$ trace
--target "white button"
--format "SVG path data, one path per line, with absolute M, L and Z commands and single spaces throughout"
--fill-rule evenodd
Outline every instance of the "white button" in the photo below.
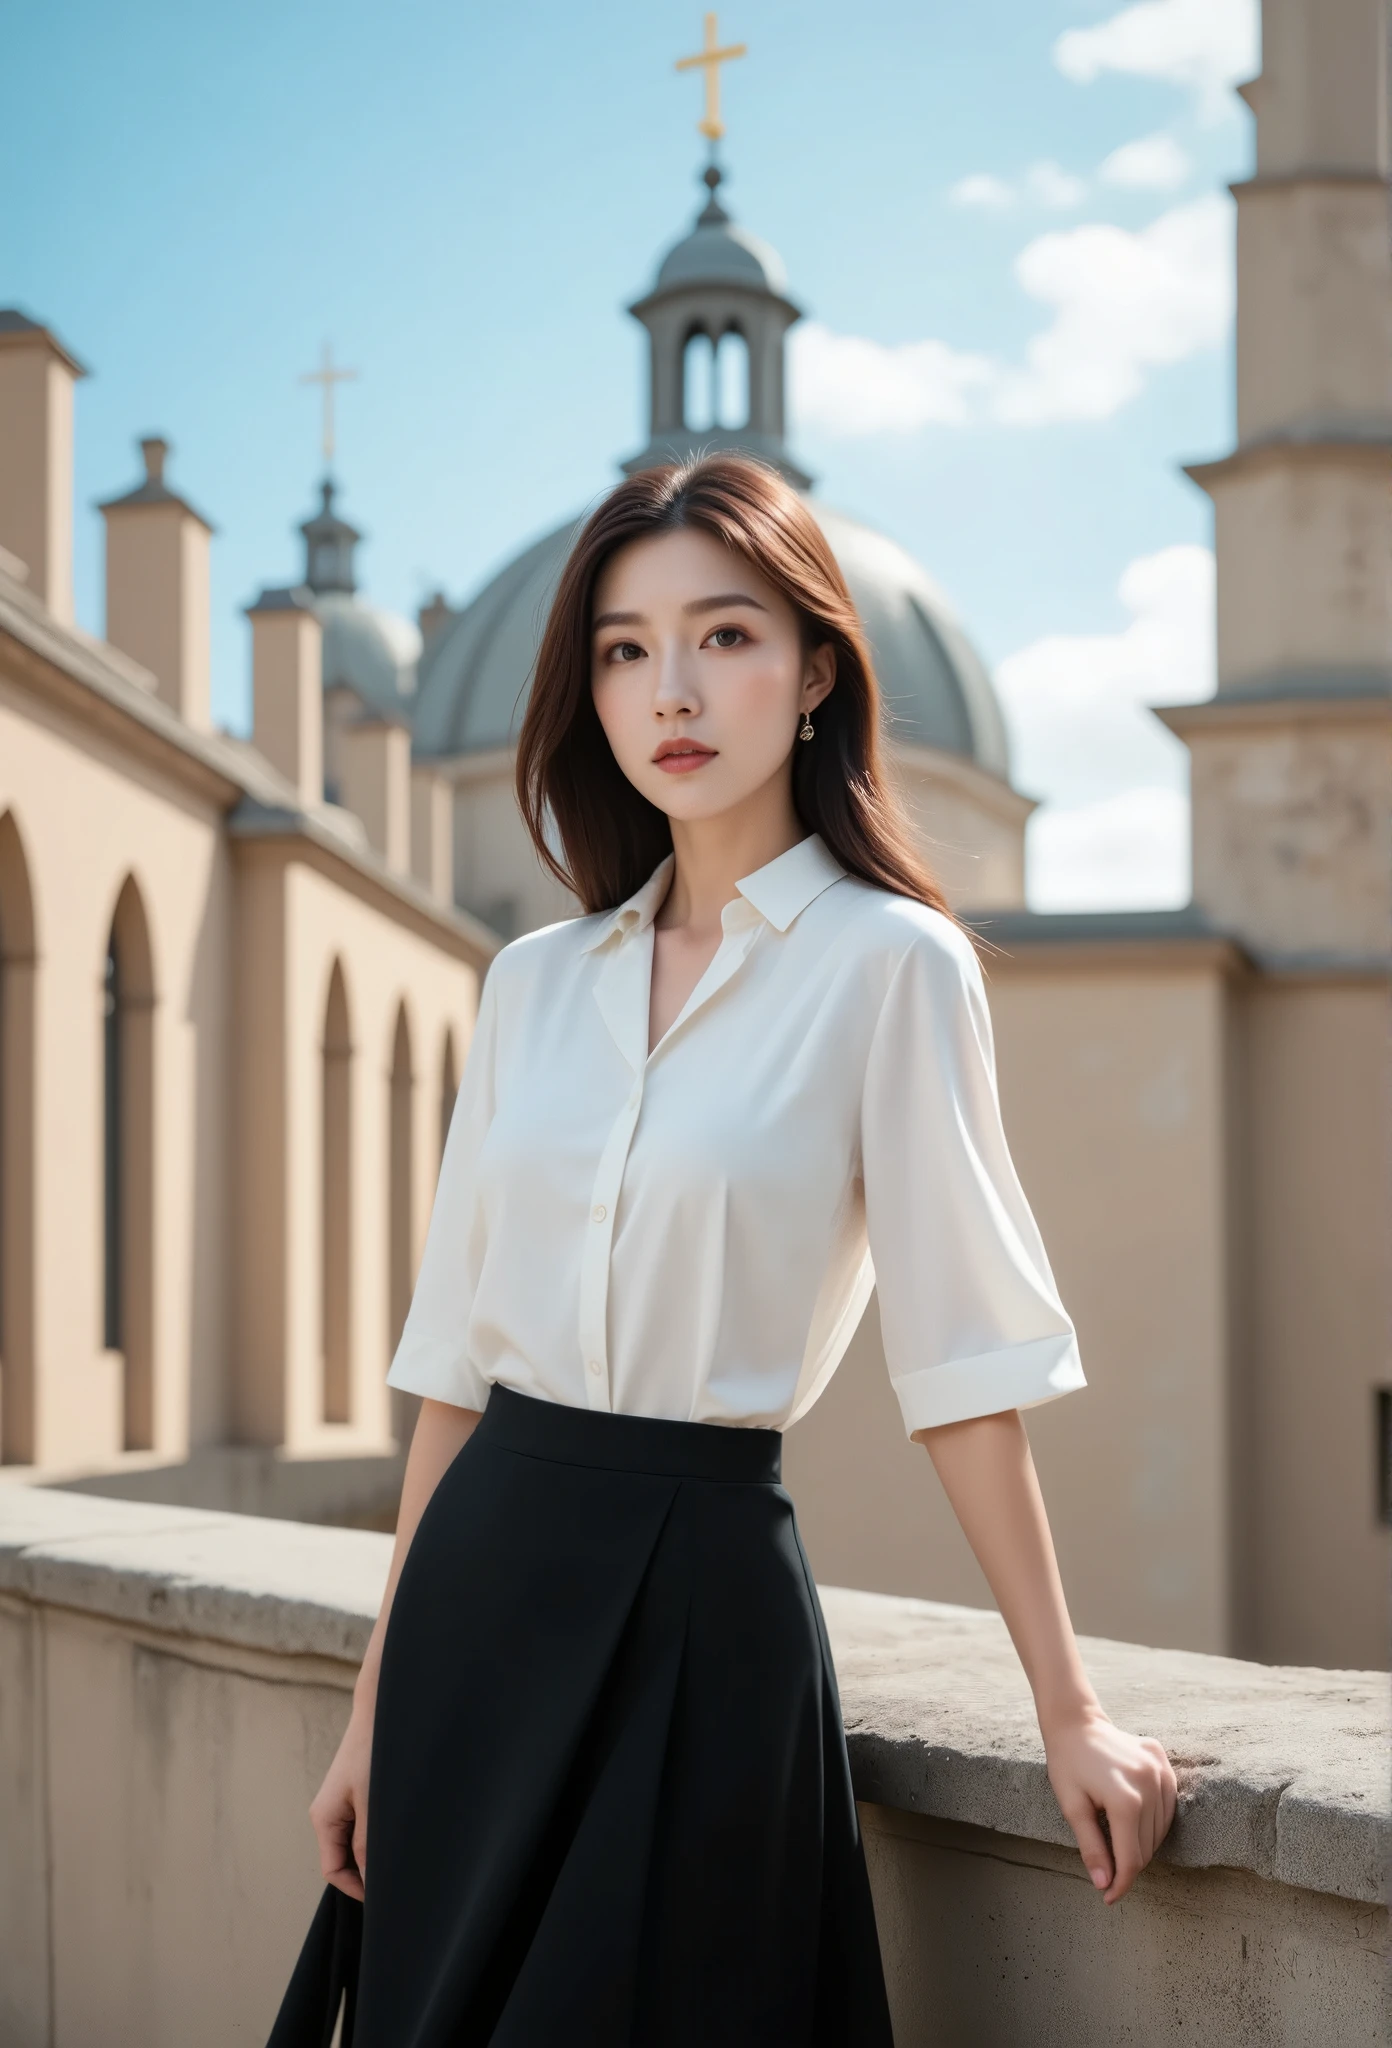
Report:
M 588 1360 L 588 1369 L 592 1374 L 599 1375 L 602 1371 L 602 1367 L 601 1362 L 595 1359 Z
M 605 1219 L 607 1212 L 605 1205 L 601 1203 L 594 1206 L 592 1213 L 593 1220 L 597 1221 L 601 1221 Z

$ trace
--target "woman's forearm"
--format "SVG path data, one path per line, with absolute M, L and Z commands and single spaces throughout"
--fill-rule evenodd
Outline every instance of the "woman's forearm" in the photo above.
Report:
M 414 1430 L 405 1469 L 393 1553 L 384 1595 L 355 1688 L 355 1707 L 373 1708 L 383 1640 L 401 1571 L 417 1527 L 434 1490 L 479 1421 L 481 1413 L 426 1398 L 422 1403 Z
M 1033 1691 L 1041 1727 L 1094 1710 L 1098 1703 L 1081 1661 L 1066 1604 L 1050 1530 L 1025 1428 L 1017 1410 L 1011 1410 L 916 1432 L 913 1439 L 925 1446 L 1005 1621 Z

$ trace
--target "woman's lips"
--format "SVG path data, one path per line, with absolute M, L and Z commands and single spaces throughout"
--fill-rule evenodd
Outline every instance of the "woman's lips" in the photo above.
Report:
M 655 765 L 665 772 L 677 774 L 691 772 L 715 757 L 715 750 L 694 749 L 686 751 L 672 751 L 658 757 Z

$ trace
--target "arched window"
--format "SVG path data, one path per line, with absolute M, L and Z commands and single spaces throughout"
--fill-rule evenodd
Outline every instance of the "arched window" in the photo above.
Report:
M 452 1030 L 447 1028 L 443 1048 L 440 1083 L 437 1175 L 438 1165 L 442 1162 L 459 1083 L 454 1034 Z
M 413 1187 L 413 1081 L 409 1024 L 404 1000 L 398 1008 L 390 1078 L 388 1203 L 389 1346 L 394 1353 L 409 1307 L 413 1281 L 414 1214 Z
M 351 1235 L 352 1229 L 352 1046 L 348 1003 L 341 961 L 334 960 L 326 1003 L 321 1055 L 321 1225 L 322 1414 L 325 1422 L 350 1422 L 352 1407 Z
M 0 1463 L 32 1463 L 37 1456 L 34 1362 L 34 1055 L 36 954 L 34 913 L 27 858 L 12 813 L 0 817 Z
M 749 351 L 744 335 L 731 328 L 721 338 L 715 352 L 713 374 L 715 424 L 725 429 L 736 430 L 746 427 L 749 421 Z
M 123 1354 L 123 1438 L 126 1449 L 150 1449 L 155 1443 L 154 1324 L 154 984 L 148 922 L 138 884 L 129 876 L 117 897 L 102 974 L 103 1122 L 102 1330 L 104 1347 Z
M 683 361 L 683 422 L 688 429 L 698 432 L 704 431 L 717 424 L 717 395 L 715 379 L 715 353 L 710 337 L 701 329 L 691 334 L 685 345 Z

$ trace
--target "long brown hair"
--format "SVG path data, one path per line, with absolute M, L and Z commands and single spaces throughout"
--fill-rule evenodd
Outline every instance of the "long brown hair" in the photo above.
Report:
M 519 738 L 515 778 L 519 805 L 541 860 L 590 912 L 615 907 L 642 885 L 673 845 L 668 817 L 632 786 L 617 764 L 592 702 L 592 600 L 599 575 L 617 551 L 638 540 L 687 527 L 702 530 L 738 554 L 793 604 L 809 648 L 829 644 L 836 655 L 835 683 L 817 710 L 815 739 L 794 748 L 792 794 L 798 817 L 809 832 L 817 832 L 845 870 L 867 882 L 947 913 L 945 898 L 915 848 L 910 828 L 885 775 L 880 740 L 880 695 L 862 625 L 833 552 L 807 505 L 773 468 L 746 456 L 721 453 L 637 473 L 613 489 L 588 519 L 568 558 L 547 620 Z

